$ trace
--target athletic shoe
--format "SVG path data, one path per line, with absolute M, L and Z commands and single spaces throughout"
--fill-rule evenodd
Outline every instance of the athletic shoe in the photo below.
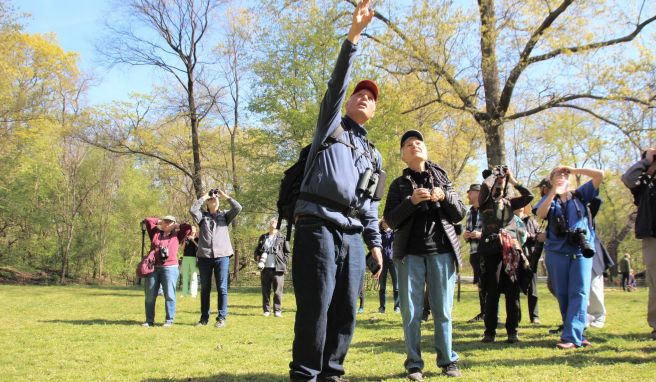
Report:
M 408 371 L 407 378 L 412 381 L 423 381 L 423 375 L 420 369 L 418 368 L 410 368 Z
M 281 311 L 274 311 L 274 317 L 280 318 L 281 316 L 282 318 L 282 314 Z
M 199 327 L 206 326 L 208 323 L 208 321 L 200 320 L 202 321 L 200 321 L 194 326 Z
M 226 324 L 226 323 L 225 319 L 221 318 L 217 320 L 214 326 L 216 328 L 221 328 L 225 326 Z
M 448 377 L 458 377 L 462 376 L 461 372 L 460 372 L 456 362 L 451 362 L 451 363 L 443 367 L 442 368 L 442 374 L 447 376 Z
M 493 335 L 485 334 L 481 341 L 483 343 L 491 343 L 495 342 L 495 336 Z
M 166 321 L 163 326 L 163 327 L 167 328 L 172 326 L 173 325 L 173 321 Z
M 270 312 L 266 311 L 267 312 L 263 312 L 263 316 L 266 317 L 268 317 L 270 314 Z
M 140 325 L 143 327 L 150 327 L 154 326 L 154 323 L 150 323 L 147 322 L 143 323 Z
M 359 307 L 361 308 L 358 308 L 357 313 L 360 314 L 364 312 L 363 307 Z
M 381 313 L 385 313 L 385 309 L 386 311 L 385 307 L 379 307 L 378 312 Z
M 514 334 L 509 334 L 506 342 L 510 344 L 513 344 L 519 342 L 519 339 L 517 334 L 516 333 Z

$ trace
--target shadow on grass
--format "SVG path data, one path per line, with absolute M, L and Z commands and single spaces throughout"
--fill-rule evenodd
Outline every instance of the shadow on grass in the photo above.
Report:
M 143 379 L 142 382 L 185 382 L 189 381 L 194 382 L 239 381 L 260 381 L 264 382 L 275 381 L 288 381 L 290 378 L 286 375 L 267 373 L 261 372 L 263 373 L 254 373 L 234 374 L 222 373 L 211 376 L 179 378 L 180 379 L 168 378 L 155 378 Z
M 132 326 L 139 325 L 143 323 L 143 321 L 131 320 L 118 320 L 96 319 L 90 319 L 86 320 L 42 320 L 38 322 L 51 324 L 56 323 L 54 324 L 60 323 L 74 325 L 117 325 Z

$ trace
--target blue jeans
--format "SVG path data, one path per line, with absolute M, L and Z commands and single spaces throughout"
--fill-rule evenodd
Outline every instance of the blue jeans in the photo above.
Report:
M 349 347 L 355 327 L 356 307 L 359 290 L 364 276 L 365 256 L 360 230 L 343 230 L 324 220 L 312 217 L 301 217 L 297 223 L 292 261 L 292 272 L 297 310 L 295 319 L 292 361 L 290 365 L 290 376 L 291 380 L 315 381 L 318 375 L 325 377 L 344 375 L 343 363 Z
M 165 298 L 166 322 L 173 322 L 176 309 L 176 287 L 179 274 L 179 270 L 177 265 L 174 266 L 155 267 L 155 271 L 146 277 L 144 286 L 145 290 L 145 304 L 146 322 L 150 324 L 154 324 L 156 300 L 161 283 Z
M 421 330 L 420 332 L 424 300 L 424 286 L 428 286 L 429 301 L 434 320 L 434 342 L 437 355 L 436 364 L 441 367 L 458 360 L 458 356 L 452 349 L 452 312 L 455 283 L 455 267 L 453 255 L 449 253 L 422 256 L 408 255 L 401 260 L 395 260 L 398 275 L 401 313 L 403 321 L 403 326 L 407 355 L 404 365 L 406 369 L 416 368 L 423 369 L 424 363 L 421 357 Z
M 385 297 L 386 293 L 387 276 L 388 272 L 391 277 L 392 281 L 393 294 L 394 300 L 394 308 L 396 309 L 400 306 L 399 297 L 399 292 L 397 274 L 396 268 L 393 261 L 384 261 L 382 271 L 379 278 L 379 294 L 380 308 L 385 309 L 386 305 L 386 301 Z
M 564 326 L 561 337 L 562 342 L 571 342 L 580 347 L 584 338 L 583 333 L 587 319 L 587 308 L 591 280 L 592 258 L 586 258 L 580 255 L 565 255 L 554 253 L 547 253 L 546 261 L 549 274 L 556 297 L 558 301 Z
M 218 294 L 217 299 L 217 305 L 218 311 L 217 320 L 226 319 L 227 315 L 228 293 L 228 278 L 230 257 L 220 257 L 218 258 L 198 258 L 198 266 L 200 274 L 201 284 L 201 314 L 200 321 L 205 322 L 209 321 L 210 311 L 210 300 L 212 281 L 212 275 L 214 274 Z

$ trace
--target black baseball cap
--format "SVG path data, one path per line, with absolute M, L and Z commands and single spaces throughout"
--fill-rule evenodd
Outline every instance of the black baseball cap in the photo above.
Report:
M 424 140 L 423 136 L 419 131 L 415 130 L 407 130 L 402 136 L 400 142 L 400 147 L 402 148 L 404 143 L 408 138 L 415 137 L 423 142 Z
M 535 187 L 538 188 L 544 187 L 551 188 L 551 185 L 552 186 L 550 181 L 549 178 L 544 178 L 538 183 L 539 184 Z

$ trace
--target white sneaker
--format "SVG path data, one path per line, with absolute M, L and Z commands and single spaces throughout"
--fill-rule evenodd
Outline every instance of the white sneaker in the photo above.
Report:
M 278 317 L 278 318 L 282 317 L 281 311 L 275 311 L 274 313 L 274 317 Z
M 263 315 L 263 316 L 267 317 L 270 316 L 270 312 L 266 311 L 268 312 L 264 312 Z

